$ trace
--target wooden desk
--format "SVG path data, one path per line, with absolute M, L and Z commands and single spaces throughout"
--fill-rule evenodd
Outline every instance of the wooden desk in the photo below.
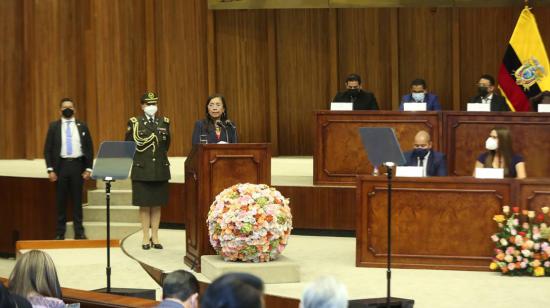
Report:
M 512 135 L 513 147 L 516 152 L 524 157 L 528 177 L 550 177 L 550 114 L 517 112 L 493 112 L 489 114 L 481 112 L 443 112 L 443 140 L 445 151 L 447 155 L 449 175 L 455 175 L 464 176 L 473 174 L 474 166 L 478 155 L 485 151 L 485 141 L 489 135 L 491 129 L 495 127 L 505 127 L 510 129 Z
M 488 265 L 493 253 L 494 246 L 489 236 L 498 230 L 491 219 L 493 215 L 500 213 L 503 205 L 511 204 L 515 181 L 510 179 L 502 180 L 479 180 L 469 177 L 441 177 L 439 178 L 398 178 L 393 182 L 392 205 L 392 244 L 393 266 L 403 268 L 421 268 L 471 270 L 488 270 Z M 387 181 L 381 177 L 359 176 L 357 185 L 356 266 L 385 267 L 387 252 Z
M 414 141 L 414 137 L 419 130 L 426 130 L 431 134 L 434 149 L 442 150 L 441 135 L 441 113 L 435 112 L 413 112 L 377 111 L 315 111 L 316 135 L 314 157 L 314 184 L 319 185 L 355 185 L 355 175 L 360 174 L 371 174 L 373 169 L 369 162 L 358 131 L 359 127 L 393 127 L 403 150 L 412 148 Z

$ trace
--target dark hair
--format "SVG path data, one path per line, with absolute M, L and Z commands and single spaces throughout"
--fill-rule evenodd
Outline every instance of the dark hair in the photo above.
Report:
M 488 74 L 484 74 L 478 79 L 484 79 L 488 80 L 491 86 L 494 86 L 495 84 L 495 78 L 492 76 Z
M 7 287 L 6 289 L 1 281 L 0 284 L 0 307 L 5 308 L 24 308 L 28 307 L 30 308 L 33 306 L 26 299 L 17 295 L 9 293 Z
M 195 276 L 189 272 L 182 270 L 178 270 L 171 273 L 166 276 L 163 282 L 163 298 L 176 298 L 182 301 L 187 300 L 192 294 L 198 293 L 199 289 L 199 285 L 197 280 Z
M 223 95 L 219 94 L 213 94 L 208 97 L 206 101 L 205 108 L 205 112 L 206 118 L 209 122 L 213 123 L 213 119 L 210 116 L 208 110 L 208 106 L 211 100 L 215 98 L 219 98 L 221 99 L 224 110 L 220 119 L 223 123 L 224 122 L 228 119 L 228 111 L 226 103 L 225 98 Z
M 243 307 L 252 308 L 262 308 L 262 293 L 251 285 L 239 280 L 233 280 L 219 279 L 225 277 L 223 276 L 210 283 L 203 296 L 201 302 L 201 308 L 239 308 Z
M 251 286 L 262 293 L 264 290 L 264 284 L 262 280 L 258 277 L 251 274 L 245 273 L 229 273 L 224 275 L 219 278 L 221 284 L 229 281 L 236 280 L 240 281 Z
M 425 80 L 420 78 L 416 78 L 418 79 L 414 79 L 411 83 L 411 87 L 413 86 L 417 86 L 421 85 L 425 90 L 427 87 L 427 85 Z
M 68 101 L 72 103 L 74 107 L 74 102 L 71 98 L 65 97 L 66 98 L 62 98 L 59 103 L 60 108 L 64 102 Z
M 496 154 L 498 154 L 502 158 L 503 162 L 502 168 L 504 169 L 504 175 L 508 177 L 510 173 L 509 166 L 512 160 L 513 152 L 512 141 L 511 134 L 508 128 L 496 127 L 491 130 L 496 130 L 498 141 L 498 147 L 496 151 L 490 151 L 484 163 L 484 167 L 489 168 L 493 168 L 493 161 Z
M 360 85 L 361 83 L 361 78 L 358 74 L 352 73 L 354 74 L 351 74 L 346 77 L 346 81 L 345 82 L 347 83 L 351 81 L 357 81 Z

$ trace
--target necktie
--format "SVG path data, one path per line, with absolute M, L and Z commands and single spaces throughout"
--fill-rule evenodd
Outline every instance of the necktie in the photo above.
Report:
M 72 121 L 66 121 L 66 144 L 67 156 L 69 156 L 73 154 L 72 141 L 72 136 L 71 125 L 70 125 Z

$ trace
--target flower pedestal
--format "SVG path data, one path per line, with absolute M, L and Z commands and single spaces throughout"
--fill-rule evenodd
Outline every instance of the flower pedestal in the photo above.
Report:
M 238 272 L 252 274 L 262 279 L 266 283 L 291 283 L 300 282 L 300 269 L 298 263 L 282 255 L 281 255 L 275 260 L 268 262 L 253 263 L 249 262 L 227 262 L 219 255 L 203 255 L 201 258 L 201 268 L 202 272 L 208 279 L 213 280 L 223 274 L 231 272 Z

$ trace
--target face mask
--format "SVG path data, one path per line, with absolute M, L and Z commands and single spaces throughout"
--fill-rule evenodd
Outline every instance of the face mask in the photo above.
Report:
M 488 88 L 486 87 L 481 86 L 479 87 L 478 88 L 478 94 L 483 97 L 487 96 L 488 94 Z
M 425 93 L 421 92 L 423 93 L 412 93 L 412 97 L 414 101 L 420 102 L 424 101 L 425 95 Z
M 149 105 L 144 108 L 144 111 L 148 116 L 153 117 L 157 111 L 157 106 L 155 105 Z
M 418 149 L 414 149 L 414 156 L 419 157 L 421 159 L 422 159 L 428 154 L 429 150 L 430 149 L 416 148 Z
M 348 89 L 347 91 L 348 95 L 353 96 L 355 97 L 359 95 L 360 91 L 359 89 Z
M 492 151 L 497 150 L 498 146 L 498 140 L 494 138 L 490 137 L 486 140 L 486 149 Z
M 71 118 L 74 114 L 74 110 L 73 110 L 69 108 L 66 108 L 62 110 L 62 113 L 63 117 L 67 118 Z

